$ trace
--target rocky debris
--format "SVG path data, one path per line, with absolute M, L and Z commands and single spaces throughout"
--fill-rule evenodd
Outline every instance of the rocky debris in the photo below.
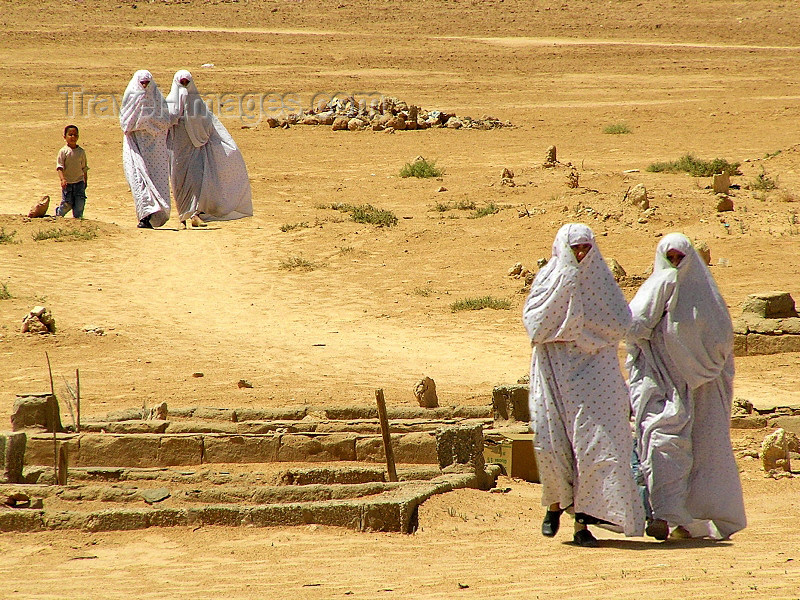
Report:
M 543 167 L 548 168 L 552 168 L 558 165 L 557 154 L 557 150 L 555 146 L 551 146 L 547 148 L 545 159 L 543 163 Z
M 626 272 L 616 259 L 612 258 L 606 259 L 606 263 L 613 275 L 616 281 L 618 282 L 622 280 L 627 276 Z
M 650 207 L 647 191 L 645 186 L 640 183 L 628 189 L 623 197 L 623 201 L 626 202 L 643 210 L 649 209 Z
M 693 240 L 692 244 L 699 255 L 706 265 L 711 265 L 711 253 L 708 245 L 705 241 L 699 240 Z
M 504 168 L 501 174 L 501 178 L 500 183 L 505 186 L 511 187 L 515 187 L 514 176 L 514 172 L 508 168 Z
M 780 428 L 767 435 L 762 443 L 761 450 L 761 456 L 762 466 L 765 472 L 780 471 L 791 472 L 787 435 L 784 429 Z
M 101 336 L 105 335 L 105 331 L 103 327 L 99 326 L 91 325 L 87 325 L 82 329 L 88 334 L 92 334 L 96 335 Z
M 166 402 L 162 402 L 143 412 L 144 420 L 155 420 L 164 421 L 168 419 L 168 407 Z
M 537 267 L 540 269 L 544 267 L 548 262 L 548 259 L 545 257 L 540 257 L 537 261 Z
M 28 214 L 28 218 L 41 218 L 45 216 L 49 207 L 50 198 L 49 195 L 43 195 L 40 201 L 33 205 Z
M 240 379 L 237 383 L 237 385 L 240 389 L 247 388 L 253 388 L 253 384 L 247 380 L 244 379 Z
M 748 400 L 742 398 L 734 398 L 732 406 L 732 416 L 743 416 L 752 414 L 754 408 L 752 403 Z
M 436 408 L 439 406 L 435 383 L 433 379 L 426 376 L 414 386 L 414 394 L 420 406 L 424 408 Z
M 573 167 L 567 175 L 567 187 L 571 189 L 575 189 L 579 187 L 579 181 L 580 175 L 577 170 Z
M 21 329 L 22 333 L 33 333 L 44 334 L 55 333 L 56 327 L 54 318 L 47 308 L 42 306 L 35 306 L 23 320 Z
M 139 493 L 142 498 L 146 503 L 151 505 L 162 501 L 172 496 L 168 488 L 158 488 L 156 489 L 148 489 L 140 490 Z
M 269 118 L 265 120 L 270 128 L 280 127 L 287 128 L 292 125 L 330 125 L 334 131 L 359 131 L 367 129 L 390 132 L 408 130 L 422 130 L 430 128 L 467 129 L 489 130 L 513 126 L 511 122 L 498 119 L 487 115 L 478 120 L 467 116 L 459 116 L 439 110 L 425 110 L 395 98 L 387 97 L 357 100 L 353 95 L 345 98 L 334 97 L 328 102 L 321 102 L 316 106 L 300 113 L 291 113 L 284 119 Z
M 716 197 L 717 202 L 716 207 L 717 212 L 729 212 L 734 210 L 733 202 L 730 197 L 726 194 L 717 194 Z

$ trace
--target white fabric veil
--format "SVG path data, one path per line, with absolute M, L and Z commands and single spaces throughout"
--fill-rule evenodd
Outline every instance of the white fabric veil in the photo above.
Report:
M 170 93 L 166 100 L 173 115 L 183 118 L 186 131 L 194 147 L 198 148 L 206 144 L 211 136 L 214 125 L 212 117 L 193 80 L 191 73 L 187 70 L 180 70 L 175 73 Z M 185 87 L 180 80 L 189 80 Z
M 657 246 L 653 273 L 638 291 L 631 303 L 632 314 L 645 313 L 648 306 L 659 304 L 653 299 L 665 289 L 674 289 L 666 304 L 664 341 L 669 357 L 692 389 L 718 377 L 733 351 L 733 332 L 729 312 L 710 272 L 686 236 L 679 233 L 673 233 L 663 237 Z M 685 255 L 676 269 L 667 259 L 666 254 L 671 248 Z
M 146 70 L 138 70 L 134 74 L 124 93 L 119 115 L 121 128 L 125 134 L 137 130 L 142 130 L 153 135 L 157 135 L 170 127 L 172 123 L 172 118 L 165 100 L 153 78 L 150 72 Z M 145 80 L 150 82 L 145 88 L 142 84 Z
M 552 258 L 537 274 L 533 282 L 523 315 L 523 320 L 533 344 L 560 341 L 573 341 L 581 349 L 590 352 L 609 345 L 617 344 L 629 326 L 631 318 L 627 303 L 621 291 L 597 246 L 591 228 L 582 224 L 566 224 L 560 228 L 553 243 Z M 589 243 L 593 247 L 579 264 L 570 246 Z

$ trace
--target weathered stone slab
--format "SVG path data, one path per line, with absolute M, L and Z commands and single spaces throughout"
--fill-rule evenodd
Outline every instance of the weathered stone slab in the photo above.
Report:
M 241 421 L 236 424 L 236 433 L 243 434 L 262 434 L 271 433 L 279 431 L 283 433 L 293 433 L 312 432 L 316 431 L 319 425 L 317 422 L 299 421 L 290 421 L 282 420 L 280 421 L 271 421 L 267 422 L 261 421 Z
M 94 512 L 87 515 L 86 522 L 84 528 L 89 531 L 97 532 L 102 531 L 115 531 L 143 529 L 150 526 L 150 515 L 151 511 L 148 509 L 113 509 Z
M 76 455 L 70 448 L 70 457 L 77 457 L 73 461 L 75 466 L 98 467 L 150 467 L 157 464 L 160 442 L 160 436 L 142 434 L 82 434 L 80 438 L 80 451 Z
M 278 451 L 278 461 L 285 462 L 314 462 L 337 461 L 352 461 L 356 460 L 355 444 L 356 436 L 352 434 L 337 434 L 310 436 L 299 434 L 286 434 L 281 436 L 280 447 Z
M 158 466 L 195 465 L 202 464 L 204 448 L 202 436 L 161 436 L 158 452 Z
M 165 432 L 170 422 L 165 420 L 160 420 L 146 421 L 141 420 L 137 421 L 132 421 L 110 422 L 106 430 L 108 433 L 131 434 L 135 433 L 144 434 L 160 434 Z
M 438 459 L 435 432 L 418 432 L 401 435 L 396 443 L 393 442 L 393 447 L 395 459 L 397 463 L 406 464 L 438 464 Z
M 437 455 L 440 468 L 445 468 L 452 465 L 465 465 L 478 472 L 483 472 L 485 463 L 483 453 L 484 444 L 483 429 L 481 425 L 460 425 L 439 428 L 436 433 Z
M 253 436 L 231 435 L 220 436 L 216 435 L 209 435 L 204 437 L 203 463 L 246 463 L 275 462 L 278 458 L 278 450 L 280 442 L 280 437 L 276 435 Z
M 734 338 L 733 351 L 735 357 L 743 356 L 747 355 L 747 333 L 734 333 Z
M 206 407 L 199 407 L 194 411 L 193 416 L 194 419 L 201 419 L 236 422 L 238 419 L 237 413 L 234 409 Z
M 769 426 L 772 428 L 781 428 L 786 431 L 800 436 L 800 415 L 785 415 L 769 419 Z
M 239 421 L 294 421 L 303 419 L 306 415 L 307 411 L 306 407 L 290 407 L 286 408 L 274 408 L 250 409 L 248 408 L 236 409 L 237 416 Z
M 793 298 L 788 292 L 776 291 L 765 292 L 750 294 L 744 302 L 742 308 L 742 313 L 752 313 L 765 318 L 775 318 L 798 317 Z
M 0 434 L 0 481 L 11 483 L 24 483 L 23 471 L 27 441 L 27 435 L 23 432 L 4 432 Z
M 767 417 L 759 415 L 747 415 L 745 416 L 733 416 L 731 419 L 731 429 L 759 429 L 767 426 Z
M 45 529 L 45 525 L 43 517 L 43 511 L 39 510 L 20 509 L 18 510 L 0 510 L 0 531 L 7 532 L 11 531 L 18 532 L 27 532 L 40 531 Z
M 170 421 L 164 433 L 171 434 L 187 434 L 198 433 L 221 434 L 234 434 L 238 433 L 238 424 L 231 422 L 220 422 L 216 423 L 207 421 Z
M 789 352 L 800 352 L 800 335 L 769 335 L 754 333 L 749 333 L 746 340 L 747 354 L 749 355 L 762 354 L 773 354 Z
M 13 406 L 11 418 L 12 430 L 17 431 L 28 428 L 38 427 L 50 432 L 55 431 L 62 432 L 63 428 L 61 422 L 59 405 L 55 396 L 48 393 L 42 394 L 18 395 Z
M 52 467 L 54 463 L 54 457 L 53 438 L 52 434 L 44 433 L 28 434 L 25 451 L 24 462 L 26 466 L 40 465 Z M 57 434 L 57 445 L 67 445 L 71 465 L 76 466 L 80 455 L 79 436 L 74 434 Z

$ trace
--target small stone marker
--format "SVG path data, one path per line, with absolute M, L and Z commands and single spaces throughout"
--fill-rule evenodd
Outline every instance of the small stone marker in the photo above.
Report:
M 730 177 L 729 173 L 725 172 L 726 173 L 714 174 L 713 177 L 713 183 L 712 183 L 714 194 L 727 194 L 730 188 Z
M 766 472 L 777 470 L 791 472 L 787 437 L 784 429 L 780 428 L 766 436 L 762 443 L 761 454 L 762 466 Z
M 795 306 L 795 302 L 790 293 L 779 291 L 769 291 L 765 292 L 750 294 L 742 305 L 742 312 L 754 314 L 764 318 L 789 318 L 798 316 Z
M 435 408 L 439 406 L 435 383 L 433 379 L 426 376 L 415 386 L 414 393 L 420 406 L 424 408 Z
M 555 146 L 550 146 L 547 150 L 545 159 L 543 165 L 545 167 L 553 167 L 558 164 L 557 157 L 557 150 Z

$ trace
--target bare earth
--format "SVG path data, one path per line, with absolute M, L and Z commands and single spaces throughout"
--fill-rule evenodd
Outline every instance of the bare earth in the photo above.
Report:
M 9 414 L 16 394 L 50 389 L 44 352 L 49 354 L 59 394 L 78 368 L 85 415 L 165 401 L 171 406 L 253 407 L 373 403 L 373 389 L 384 388 L 389 405 L 415 404 L 411 388 L 425 375 L 435 378 L 441 404 L 488 404 L 493 385 L 512 383 L 528 371 L 529 347 L 519 316 L 522 282 L 505 275 L 515 262 L 534 268 L 563 222 L 583 221 L 594 228 L 605 256 L 616 258 L 631 275 L 646 274 L 659 235 L 677 230 L 709 243 L 715 276 L 735 316 L 746 294 L 777 288 L 800 298 L 800 125 L 800 15 L 793 1 L 630 1 L 468 0 L 368 3 L 335 1 L 165 2 L 0 2 L 0 121 L 6 142 L 0 146 L 0 228 L 18 244 L 0 244 L 0 282 L 13 297 L 0 301 L 0 415 Z M 741 460 L 750 527 L 726 543 L 660 543 L 605 534 L 599 551 L 571 547 L 569 526 L 555 541 L 540 537 L 539 486 L 501 478 L 504 495 L 467 489 L 432 498 L 420 508 L 420 531 L 413 535 L 363 534 L 327 528 L 158 530 L 97 534 L 76 533 L 0 534 L 0 598 L 642 598 L 800 598 L 800 480 L 764 478 L 755 460 Z M 515 126 L 491 131 L 332 132 L 329 127 L 270 128 L 252 112 L 222 117 L 246 157 L 254 193 L 254 218 L 180 232 L 175 217 L 161 231 L 139 231 L 121 164 L 121 134 L 116 118 L 89 113 L 87 98 L 119 99 L 134 70 L 148 68 L 166 95 L 175 70 L 189 68 L 203 94 L 282 96 L 309 108 L 312 98 L 376 92 L 423 107 L 479 118 L 489 114 Z M 60 198 L 54 162 L 67 122 L 77 123 L 91 166 L 85 222 L 22 219 L 42 194 Z M 760 405 L 799 405 L 800 353 L 737 359 L 736 394 Z M 674 160 L 685 154 L 743 163 L 732 196 L 736 211 L 717 214 L 709 179 L 646 172 L 652 162 Z M 397 227 L 361 225 L 325 204 L 372 204 L 397 214 Z M 56 336 L 29 336 L 18 332 L 23 316 L 35 305 L 47 305 L 57 320 Z M 446 172 L 440 180 L 399 178 L 399 169 L 419 155 L 435 161 Z M 512 310 L 450 311 L 453 301 L 490 295 L 511 300 Z M 626 190 L 638 183 L 646 185 L 656 212 L 642 223 L 640 209 L 622 204 Z M 57 228 L 95 231 L 93 240 L 34 241 L 33 233 Z M 84 116 L 75 115 L 58 85 L 84 89 Z M 476 219 L 455 204 L 498 205 L 500 212 Z M 765 432 L 734 432 L 737 448 L 757 447 Z M 549 145 L 557 145 L 560 168 L 541 168 Z M 760 174 L 779 185 L 768 193 L 749 189 Z M 281 268 L 297 257 L 314 263 L 310 272 Z M 568 162 L 579 171 L 580 186 L 567 188 Z M 609 136 L 603 128 L 625 122 L 632 133 Z M 516 187 L 500 185 L 502 169 L 514 170 Z M 86 326 L 103 327 L 105 336 L 85 333 Z

